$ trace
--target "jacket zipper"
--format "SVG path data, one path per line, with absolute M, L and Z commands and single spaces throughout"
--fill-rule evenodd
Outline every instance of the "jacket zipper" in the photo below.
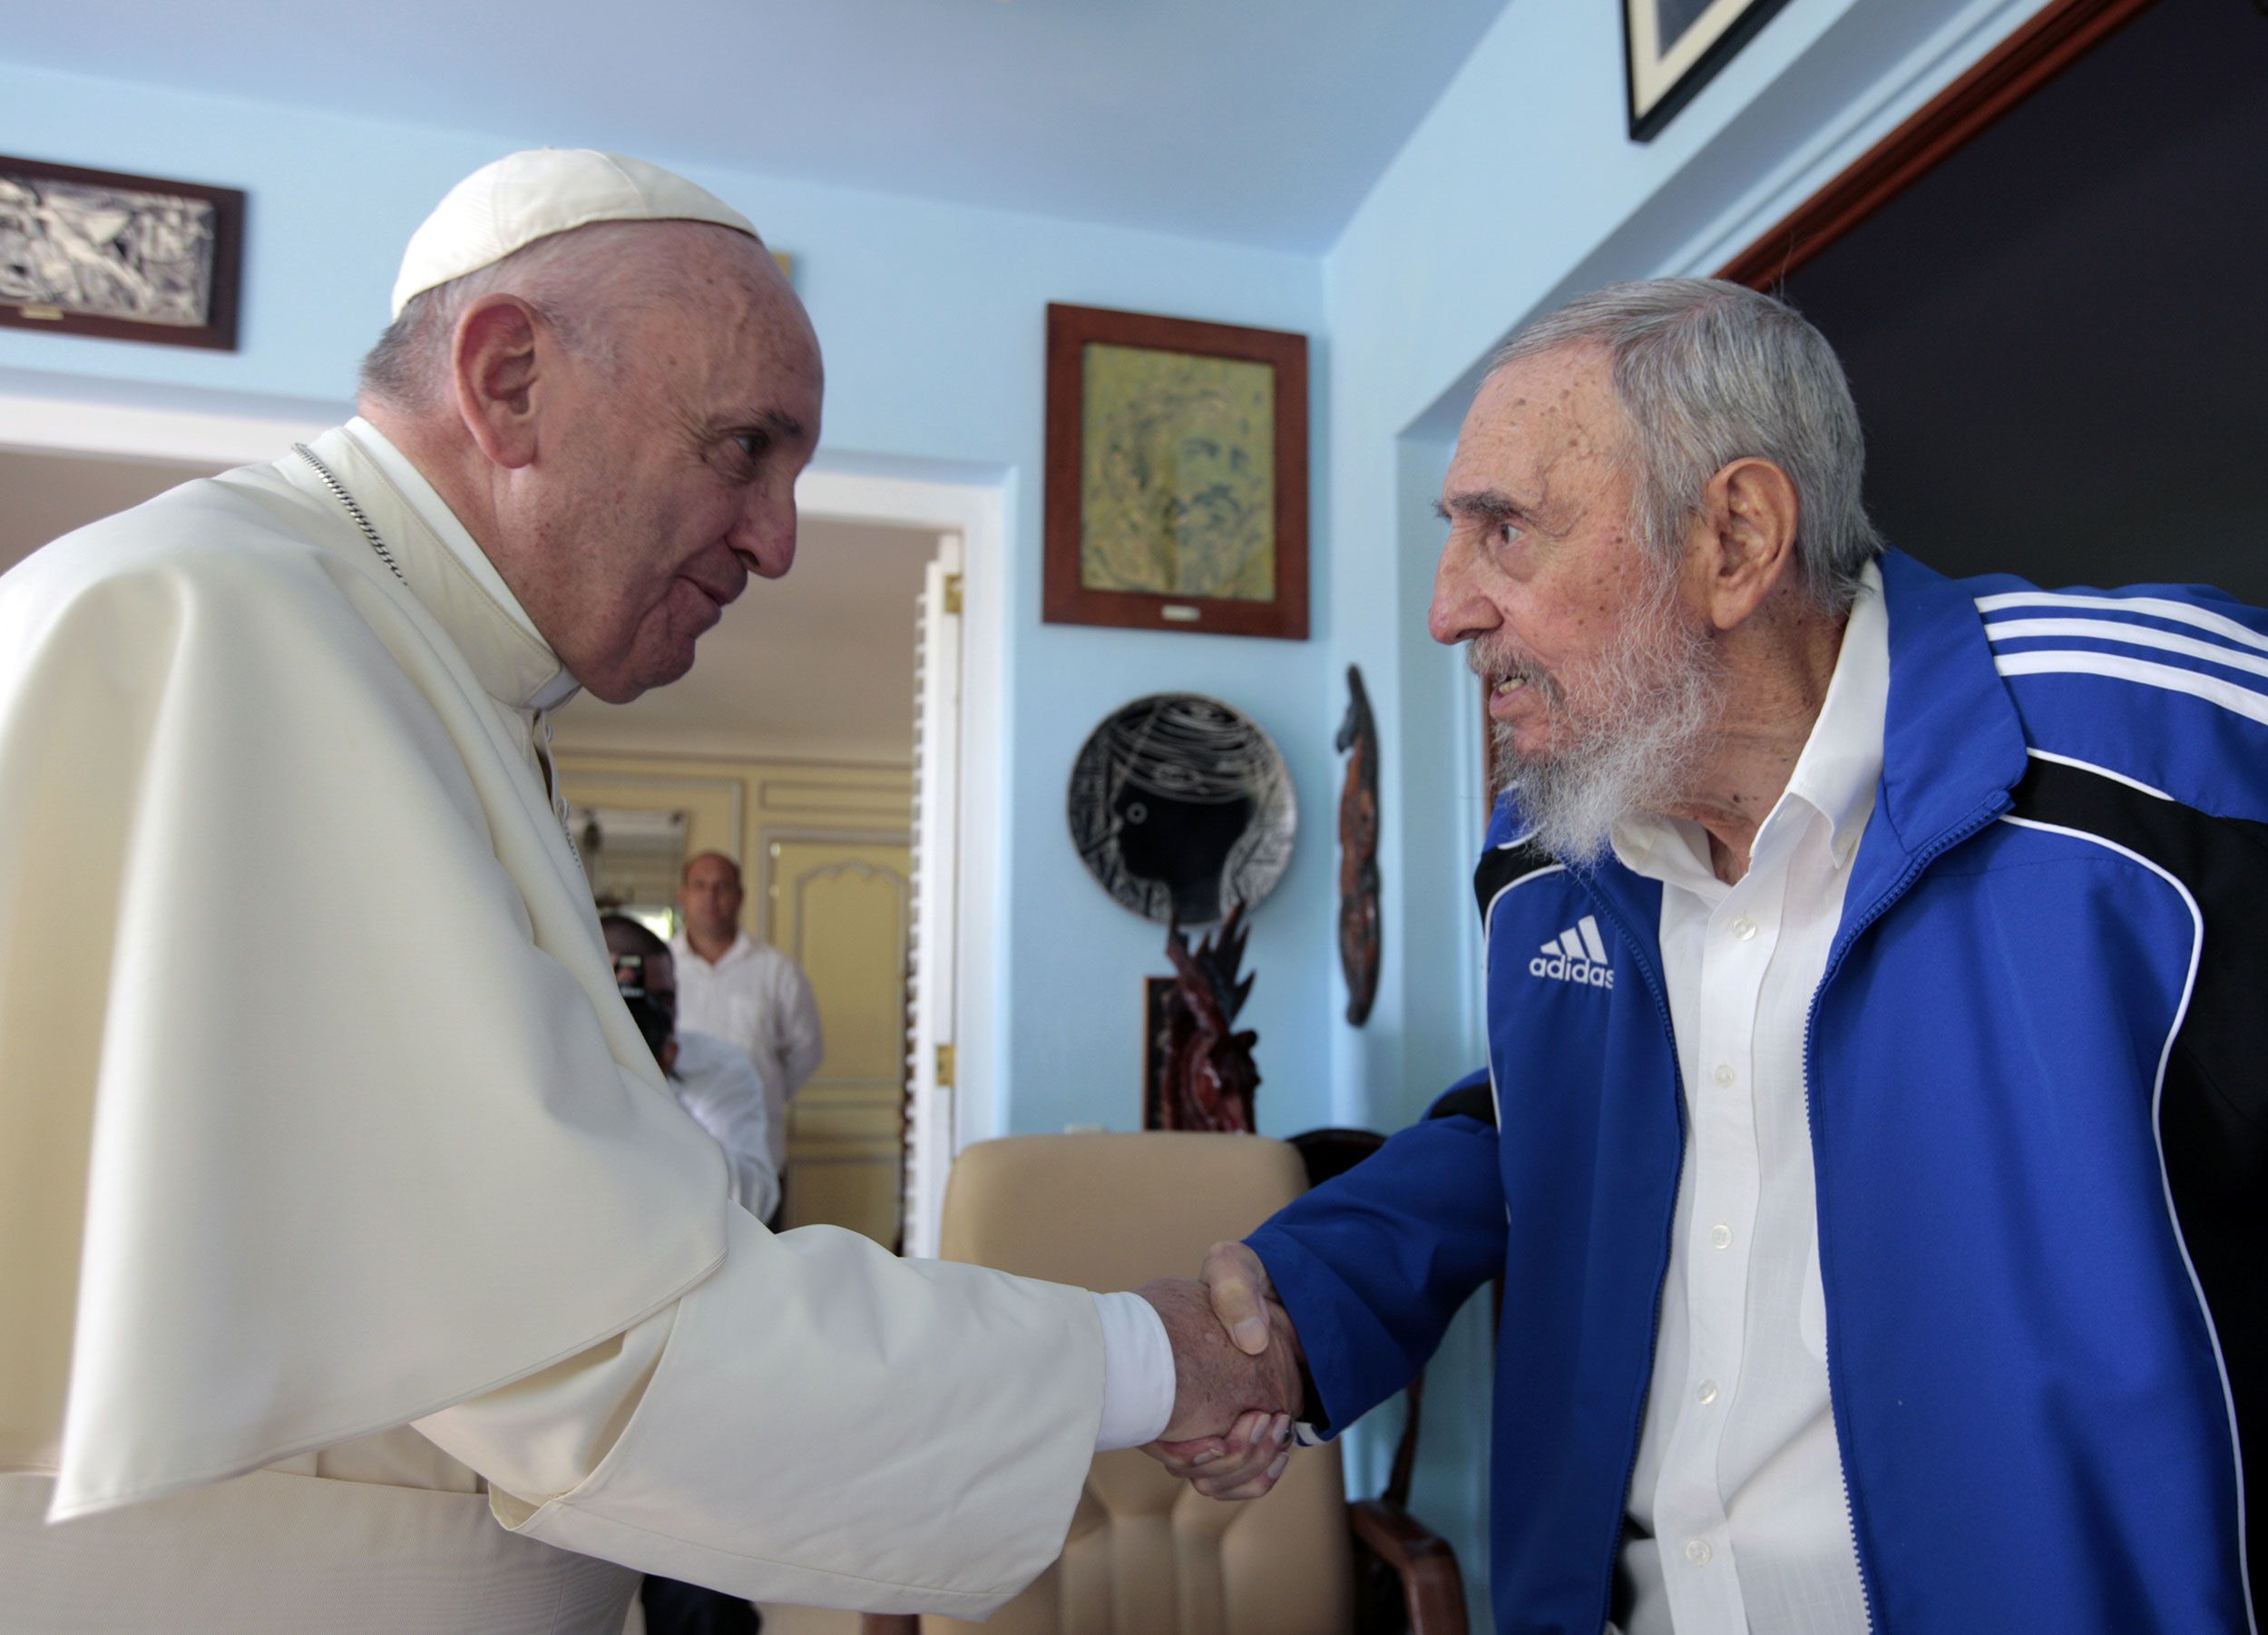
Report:
M 1834 943 L 1824 972 L 1807 1010 L 1803 1040 L 1804 1088 L 1807 1138 L 1812 1140 L 1815 1164 L 1817 1150 L 1813 1088 L 1816 1079 L 1815 1025 L 1821 999 L 1838 972 L 1852 945 L 1896 901 L 1905 894 L 1926 867 L 1939 857 L 1993 822 L 2012 805 L 2012 798 L 2003 790 L 1990 803 L 1960 825 L 1946 831 L 1910 860 L 1906 869 Z M 1857 1527 L 1848 1473 L 1846 1411 L 1846 1395 L 1835 1381 L 1835 1351 L 1830 1328 L 1824 1348 L 1830 1384 L 1831 1410 L 1838 1439 L 1838 1462 L 1846 1524 L 1861 1586 L 1866 1629 L 1871 1631 L 1879 1627 L 1872 1578 Z M 1819 1229 L 1823 1246 L 1825 1211 L 1819 1211 Z
M 1598 1621 L 1602 1630 L 1611 1620 L 1616 1561 L 1618 1555 L 1648 1397 L 1653 1361 L 1658 1346 L 1662 1295 L 1673 1241 L 1677 1207 L 1677 1189 L 1673 1186 L 1671 1209 L 1663 1224 L 1647 1351 L 1648 1391 L 1641 1391 L 1630 1427 L 1624 1475 L 1618 1490 L 1623 1500 L 1607 1556 L 1602 1601 Z M 1673 1019 L 1657 975 L 1643 956 L 1640 944 L 1623 917 L 1579 872 L 1569 870 L 1597 908 L 1615 926 L 1633 953 L 1652 1000 L 1669 1050 L 1678 1132 L 1678 1159 L 1680 1172 L 1687 1132 L 1682 1079 Z

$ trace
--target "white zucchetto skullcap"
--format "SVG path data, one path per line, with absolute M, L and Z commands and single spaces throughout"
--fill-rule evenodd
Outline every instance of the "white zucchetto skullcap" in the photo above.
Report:
M 519 152 L 482 167 L 454 187 L 410 238 L 392 295 L 392 315 L 397 319 L 412 297 L 482 269 L 544 237 L 594 222 L 683 220 L 715 223 L 758 238 L 753 223 L 703 188 L 641 160 L 593 151 L 546 149 Z

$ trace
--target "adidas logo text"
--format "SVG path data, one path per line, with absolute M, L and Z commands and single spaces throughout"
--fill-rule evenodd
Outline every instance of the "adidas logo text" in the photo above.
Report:
M 1530 960 L 1529 966 L 1531 975 L 1609 990 L 1613 989 L 1615 974 L 1607 962 L 1607 956 L 1595 917 L 1586 914 L 1576 926 L 1562 932 L 1558 938 L 1542 945 L 1541 953 Z

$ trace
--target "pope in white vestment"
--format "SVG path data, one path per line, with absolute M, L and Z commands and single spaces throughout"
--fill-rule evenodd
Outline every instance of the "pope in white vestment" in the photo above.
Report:
M 982 1615 L 1053 1557 L 1098 1438 L 1102 1349 L 1092 1297 L 964 1266 L 898 1260 L 856 1234 L 819 1227 L 776 1238 L 732 1206 L 718 1149 L 678 1107 L 622 1005 L 549 770 L 545 712 L 573 683 L 446 506 L 387 439 L 359 420 L 276 464 L 191 484 L 45 548 L 0 582 L 0 1572 L 23 1628 L 582 1630 L 618 1627 L 632 1578 L 588 1556 L 770 1601 Z M 261 1590 L 256 1602 L 202 1552 L 226 1544 Z M 306 905 L 333 912 L 310 938 Z

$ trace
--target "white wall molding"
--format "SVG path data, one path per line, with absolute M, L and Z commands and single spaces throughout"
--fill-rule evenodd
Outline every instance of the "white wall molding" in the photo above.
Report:
M 337 420 L 286 414 L 262 415 L 229 410 L 92 401 L 73 397 L 46 396 L 0 381 L 0 446 L 22 452 L 226 466 L 273 461 L 288 453 L 292 443 L 306 440 L 337 424 Z

